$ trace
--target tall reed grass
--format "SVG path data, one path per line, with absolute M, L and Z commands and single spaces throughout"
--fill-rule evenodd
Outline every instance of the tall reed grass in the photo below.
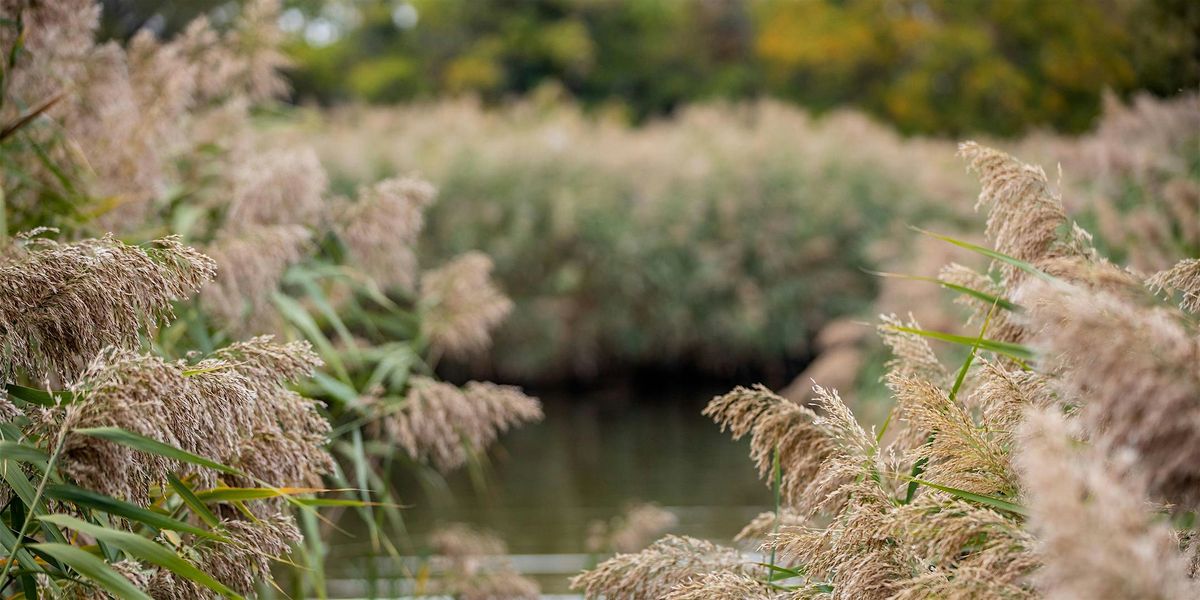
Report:
M 953 327 L 952 313 L 921 284 L 871 275 L 864 271 L 929 272 L 952 258 L 941 243 L 909 239 L 905 226 L 911 222 L 969 234 L 977 219 L 959 200 L 970 191 L 971 179 L 949 159 L 954 145 L 942 140 L 903 137 L 854 113 L 840 112 L 816 120 L 798 109 L 774 102 L 690 107 L 677 116 L 636 128 L 602 115 L 589 115 L 549 93 L 489 111 L 466 99 L 391 108 L 343 108 L 330 113 L 303 113 L 302 121 L 275 128 L 280 139 L 297 142 L 317 135 L 335 188 L 346 189 L 389 172 L 419 173 L 439 186 L 446 200 L 430 207 L 423 249 L 438 258 L 478 249 L 494 258 L 496 277 L 515 298 L 513 315 L 499 331 L 490 361 L 474 360 L 475 372 L 538 380 L 596 376 L 634 366 L 694 364 L 718 373 L 753 364 L 768 375 L 786 370 L 786 357 L 799 362 L 821 352 L 820 330 L 842 317 L 861 318 L 876 297 L 883 312 L 912 310 L 927 324 Z M 1169 101 L 1142 98 L 1129 108 L 1111 101 L 1095 132 L 1076 139 L 1044 134 L 993 143 L 1063 169 L 1070 210 L 1096 234 L 1099 248 L 1142 269 L 1165 269 L 1165 257 L 1195 254 L 1197 163 L 1196 95 Z
M 999 151 L 968 142 L 958 151 L 983 183 L 977 207 L 987 210 L 986 247 L 943 236 L 945 242 L 989 259 L 985 271 L 966 276 L 966 267 L 956 267 L 959 294 L 973 306 L 972 335 L 952 335 L 885 315 L 878 328 L 892 355 L 884 378 L 893 398 L 891 414 L 877 430 L 865 430 L 837 391 L 814 382 L 809 404 L 788 400 L 759 385 L 715 398 L 703 412 L 736 438 L 750 437 L 751 457 L 765 482 L 776 490 L 777 509 L 754 520 L 738 538 L 763 554 L 762 560 L 699 540 L 668 536 L 641 552 L 620 554 L 575 578 L 572 584 L 589 598 L 839 598 L 1192 598 L 1199 594 L 1200 545 L 1195 542 L 1200 424 L 1200 338 L 1194 295 L 1200 287 L 1195 258 L 1188 258 L 1159 273 L 1142 273 L 1110 262 L 1091 245 L 1091 236 L 1072 221 L 1044 172 Z M 957 362 L 945 364 L 934 344 L 956 346 Z
M 325 597 L 326 540 L 346 511 L 363 522 L 375 553 L 399 558 L 429 545 L 406 536 L 394 471 L 415 469 L 430 478 L 461 467 L 481 468 L 483 452 L 510 428 L 541 419 L 541 404 L 516 388 L 473 381 L 462 388 L 436 380 L 433 369 L 440 355 L 464 356 L 487 348 L 491 331 L 512 306 L 490 279 L 491 259 L 475 252 L 427 269 L 417 247 L 425 210 L 436 197 L 431 184 L 410 178 L 384 178 L 347 197 L 332 196 L 318 154 L 304 145 L 275 146 L 258 134 L 257 114 L 274 112 L 273 98 L 283 91 L 277 1 L 250 2 L 227 27 L 200 19 L 169 41 L 143 30 L 126 45 L 94 42 L 99 7 L 88 0 L 0 2 L 0 42 L 4 63 L 0 109 L 0 291 L 0 594 L 5 597 L 154 598 Z M 506 569 L 452 573 L 437 589 L 470 590 L 469 597 L 533 597 L 537 587 Z

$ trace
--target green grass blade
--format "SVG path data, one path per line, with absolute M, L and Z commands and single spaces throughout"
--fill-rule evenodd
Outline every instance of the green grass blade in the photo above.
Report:
M 186 463 L 202 466 L 228 474 L 242 475 L 241 471 L 204 457 L 197 455 L 148 437 L 122 429 L 114 427 L 99 427 L 91 428 L 77 429 L 73 432 L 93 437 L 100 438 L 151 454 Z
M 5 388 L 10 397 L 20 400 L 27 403 L 47 407 L 54 406 L 59 403 L 66 404 L 73 402 L 75 398 L 71 392 L 65 391 L 60 391 L 50 392 L 43 390 L 9 383 L 11 384 L 5 384 Z
M 1004 263 L 1008 264 L 1016 268 L 1046 281 L 1057 281 L 1056 279 L 1028 262 L 1009 256 L 991 249 L 919 228 L 913 228 L 917 231 L 924 234 Z
M 5 460 L 9 460 L 28 463 L 38 467 L 40 470 L 45 471 L 49 456 L 41 449 L 18 442 L 4 440 L 0 442 L 0 456 Z
M 31 544 L 30 548 L 47 555 L 69 566 L 95 584 L 119 598 L 127 600 L 152 600 L 149 596 L 139 589 L 131 582 L 98 557 L 72 545 L 56 543 Z
M 298 301 L 286 295 L 278 293 L 273 298 L 276 306 L 282 315 L 298 329 L 316 348 L 321 356 L 340 379 L 347 382 L 351 380 L 340 354 L 309 313 Z
M 0 568 L 12 555 L 12 551 L 16 546 L 17 539 L 14 533 L 6 526 L 0 525 L 0 549 L 4 550 L 5 556 L 0 561 Z M 20 548 L 16 554 L 16 562 L 21 565 L 24 569 L 39 573 L 45 571 L 34 557 L 26 548 Z
M 313 494 L 328 491 L 320 488 L 245 488 L 222 487 L 195 492 L 196 498 L 205 503 L 234 502 L 284 497 L 300 494 Z
M 985 505 L 1025 517 L 1029 515 L 1028 511 L 1025 507 L 1004 499 L 976 493 L 961 489 L 934 483 L 914 477 L 913 482 L 947 493 L 964 500 Z
M 942 280 L 938 278 L 877 271 L 866 271 L 877 276 L 933 283 L 945 288 L 977 299 L 989 305 L 994 305 L 1011 312 L 1023 312 L 1023 307 L 1006 299 L 976 289 Z
M 980 348 L 1010 357 L 1023 362 L 1030 361 L 1036 357 L 1033 350 L 1024 345 L 988 339 L 976 340 L 977 338 L 935 331 L 920 329 L 897 325 L 887 325 L 887 329 L 920 335 L 929 338 L 970 347 L 977 345 Z
M 42 521 L 84 533 L 99 541 L 109 544 L 142 561 L 167 569 L 175 574 L 200 584 L 213 591 L 230 598 L 241 599 L 240 595 L 167 548 L 151 540 L 135 534 L 93 524 L 68 515 L 57 514 L 38 517 Z
M 211 527 L 219 527 L 220 521 L 195 494 L 188 486 L 174 475 L 170 475 L 168 479 L 169 485 L 180 497 L 185 504 L 203 521 Z
M 46 496 L 57 501 L 71 503 L 116 516 L 145 525 L 156 530 L 170 530 L 194 535 L 203 538 L 225 542 L 229 541 L 225 537 L 166 515 L 98 493 L 71 485 L 63 484 L 48 486 Z

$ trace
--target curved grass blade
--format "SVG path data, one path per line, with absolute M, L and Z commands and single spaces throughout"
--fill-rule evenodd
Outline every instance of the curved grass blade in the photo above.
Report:
M 334 491 L 321 488 L 299 488 L 293 487 L 271 488 L 248 488 L 220 487 L 201 491 L 195 493 L 196 498 L 205 503 L 230 502 L 235 502 L 292 496 L 302 494 L 313 494 Z
M 4 550 L 6 556 L 0 557 L 0 567 L 7 565 L 12 555 L 12 550 L 16 545 L 16 535 L 6 526 L 0 526 L 0 549 Z M 39 573 L 44 572 L 44 570 L 27 548 L 20 548 L 16 554 L 16 561 L 26 570 Z
M 976 338 L 943 332 L 920 329 L 897 325 L 887 325 L 887 329 L 920 335 L 924 337 L 971 347 L 976 345 L 980 348 L 1004 355 L 1022 362 L 1033 360 L 1036 356 L 1032 349 L 1024 345 L 988 339 L 977 340 Z
M 283 316 L 305 335 L 308 340 L 316 347 L 320 355 L 331 368 L 335 371 L 337 376 L 348 383 L 351 379 L 338 351 L 306 309 L 294 299 L 278 292 L 273 297 L 275 305 Z
M 243 597 L 164 546 L 139 535 L 93 524 L 68 515 L 56 514 L 38 517 L 41 521 L 87 534 L 93 538 L 117 548 L 138 559 L 167 569 L 180 576 L 200 584 L 213 591 L 230 598 L 239 599 Z
M 101 559 L 77 547 L 67 544 L 53 543 L 30 544 L 31 549 L 49 556 L 67 565 L 100 587 L 120 598 L 128 600 L 153 600 L 145 593 Z
M 1058 280 L 1030 263 L 1007 255 L 988 248 L 922 229 L 913 227 L 913 229 L 924 234 L 1004 263 L 1008 264 L 1043 280 L 1052 282 Z
M 190 487 L 173 474 L 168 477 L 168 482 L 170 486 L 180 497 L 185 504 L 203 521 L 211 527 L 220 527 L 220 521 L 218 517 L 210 511 L 204 503 L 198 499 Z
M 911 478 L 912 482 L 945 492 L 964 500 L 989 506 L 1025 517 L 1029 515 L 1028 510 L 1024 507 L 1008 500 L 934 483 L 918 478 Z
M 0 443 L 0 456 L 4 460 L 9 460 L 33 464 L 43 471 L 45 470 L 49 457 L 44 451 L 38 448 L 17 442 L 12 441 L 2 440 Z
M 75 400 L 74 394 L 68 391 L 58 391 L 50 392 L 43 390 L 9 383 L 11 384 L 5 384 L 5 389 L 9 396 L 30 404 L 48 407 L 60 404 L 69 404 Z
M 868 270 L 867 273 L 881 277 L 893 278 L 934 283 L 946 289 L 970 296 L 984 302 L 989 305 L 994 305 L 1009 312 L 1021 312 L 1025 310 L 1020 305 L 1000 297 L 976 289 L 942 280 L 938 278 L 887 272 L 873 271 Z
M 46 496 L 57 501 L 73 503 L 142 524 L 157 530 L 168 530 L 191 534 L 199 537 L 228 543 L 228 539 L 215 533 L 163 514 L 101 494 L 71 485 L 62 484 L 47 486 Z
M 228 474 L 243 475 L 239 470 L 139 434 L 115 427 L 99 427 L 93 428 L 75 429 L 74 433 L 100 438 L 148 453 L 186 463 L 202 466 Z

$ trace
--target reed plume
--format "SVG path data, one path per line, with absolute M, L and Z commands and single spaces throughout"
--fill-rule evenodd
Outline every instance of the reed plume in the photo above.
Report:
M 1154 274 L 1146 281 L 1150 288 L 1160 293 L 1167 293 L 1176 292 L 1181 295 L 1180 308 L 1194 314 L 1200 314 L 1200 259 L 1184 259 L 1169 269 Z
M 272 564 L 288 553 L 290 548 L 303 539 L 292 518 L 282 513 L 272 513 L 258 517 L 253 521 L 241 519 L 226 519 L 221 521 L 220 528 L 229 541 L 220 543 L 204 542 L 193 547 L 196 566 L 239 593 L 247 595 L 254 593 L 257 582 L 270 580 Z M 178 600 L 210 600 L 216 597 L 211 591 L 166 569 L 159 568 L 141 576 L 138 586 L 155 598 Z
M 639 555 L 621 555 L 573 580 L 590 594 L 667 594 L 655 585 L 673 584 L 678 598 L 767 597 L 862 599 L 1192 598 L 1200 593 L 1195 580 L 1200 548 L 1189 528 L 1171 529 L 1170 517 L 1194 511 L 1200 499 L 1199 455 L 1200 339 L 1186 305 L 1195 265 L 1187 261 L 1142 283 L 1136 274 L 1106 261 L 1091 245 L 1086 231 L 1065 229 L 1066 216 L 1041 171 L 997 151 L 967 143 L 962 151 L 985 182 L 980 204 L 989 208 L 988 236 L 1001 251 L 1033 264 L 1038 276 L 998 258 L 1000 281 L 957 265 L 944 269 L 940 278 L 1011 301 L 1003 308 L 971 298 L 976 318 L 988 313 L 988 327 L 953 381 L 915 324 L 884 316 L 879 331 L 894 352 L 885 379 L 894 399 L 887 444 L 863 430 L 837 393 L 814 385 L 812 409 L 776 396 L 764 387 L 740 388 L 711 402 L 704 412 L 736 438 L 750 435 L 751 459 L 765 477 L 778 452 L 783 500 L 778 512 L 760 514 L 738 537 L 763 541 L 777 563 L 804 574 L 788 594 L 777 594 L 721 565 L 682 581 L 649 550 Z M 1157 302 L 1150 291 L 1184 291 L 1185 311 Z M 1027 361 L 1012 357 L 1019 348 L 1036 355 Z M 994 346 L 995 340 L 1022 342 L 1011 346 Z
M 664 597 L 676 586 L 708 573 L 750 574 L 755 572 L 736 550 L 722 547 L 706 541 L 688 537 L 666 536 L 643 551 L 633 554 L 619 554 L 603 562 L 594 569 L 585 572 L 571 579 L 570 587 L 581 591 L 586 599 L 635 600 Z
M 885 345 L 891 350 L 892 356 L 885 365 L 889 378 L 919 378 L 943 384 L 948 378 L 945 368 L 940 362 L 926 338 L 918 334 L 906 331 L 900 328 L 921 329 L 920 325 L 910 314 L 907 322 L 900 320 L 896 315 L 881 315 L 878 332 Z
M 70 388 L 78 402 L 49 410 L 40 417 L 46 430 L 66 424 L 69 431 L 92 427 L 118 427 L 243 470 L 251 480 L 233 482 L 254 486 L 259 479 L 278 486 L 313 486 L 333 465 L 323 448 L 329 426 L 310 402 L 283 387 L 283 383 L 307 376 L 319 361 L 304 341 L 278 346 L 265 337 L 237 344 L 193 365 L 113 348 L 101 353 Z M 61 470 L 82 486 L 145 505 L 150 488 L 165 484 L 171 472 L 193 475 L 199 485 L 213 485 L 218 474 L 208 468 L 187 465 L 83 434 L 68 433 L 62 453 Z
M 954 498 L 940 492 L 924 493 L 912 503 L 898 507 L 888 518 L 887 528 L 894 539 L 902 541 L 910 552 L 908 577 L 897 584 L 896 600 L 914 600 L 933 597 L 966 600 L 972 598 L 1036 598 L 1026 581 L 1039 562 L 1033 552 L 1034 538 L 1014 516 Z
M 490 533 L 479 531 L 463 524 L 452 524 L 438 528 L 430 535 L 429 542 L 432 550 L 440 558 L 445 560 L 444 570 L 446 574 L 437 587 L 439 591 L 464 600 L 533 600 L 540 597 L 539 586 L 532 580 L 521 576 L 504 557 L 508 550 L 506 544 L 499 538 Z
M 778 454 L 784 476 L 780 484 L 782 494 L 788 505 L 805 507 L 806 511 L 814 510 L 821 499 L 819 493 L 809 493 L 809 487 L 820 478 L 822 465 L 835 451 L 832 435 L 817 424 L 819 417 L 813 410 L 776 395 L 764 386 L 758 385 L 749 389 L 740 387 L 727 394 L 714 398 L 703 411 L 704 415 L 713 419 L 724 432 L 727 428 L 734 440 L 750 435 L 751 458 L 758 470 L 760 476 L 770 487 L 774 456 Z
M 430 183 L 414 178 L 395 178 L 360 188 L 355 201 L 344 205 L 336 219 L 337 233 L 347 248 L 352 263 L 382 286 L 398 288 L 411 293 L 416 287 L 417 270 L 416 245 L 424 222 L 423 211 L 436 198 L 436 191 Z
M 175 237 L 162 238 L 145 247 L 128 245 L 111 236 L 63 245 L 46 239 L 31 239 L 17 255 L 0 263 L 0 355 L 3 359 L 0 376 L 9 380 L 19 368 L 35 381 L 51 376 L 70 382 L 104 347 L 133 348 L 139 344 L 139 330 L 152 329 L 172 314 L 172 303 L 190 298 L 215 273 L 214 261 L 182 243 Z
M 788 597 L 788 594 L 772 590 L 770 586 L 761 581 L 743 575 L 726 572 L 717 572 L 705 574 L 678 584 L 663 596 L 663 600 L 780 600 Z
M 1188 509 L 1200 506 L 1200 445 L 1200 364 L 1200 336 L 1179 311 L 1136 304 L 1106 292 L 1044 282 L 1029 283 L 1019 295 L 1029 308 L 1029 326 L 1033 334 L 1033 344 L 1046 354 L 1047 367 L 1059 374 L 1059 384 L 1071 394 L 1063 399 L 1068 405 L 1077 405 L 1090 440 L 1111 457 L 1131 451 L 1137 456 L 1136 468 L 1144 474 L 1149 489 L 1156 498 Z
M 982 187 L 975 209 L 985 207 L 988 211 L 986 233 L 996 251 L 1027 262 L 1033 262 L 1058 254 L 1060 250 L 1058 230 L 1067 220 L 1060 199 L 1051 192 L 1045 173 L 1041 168 L 1025 164 L 1005 153 L 970 142 L 959 145 L 959 154 L 979 176 Z M 1002 265 L 1005 282 L 1009 287 L 1016 281 L 1019 271 L 1009 265 Z
M 0 389 L 0 423 L 9 422 L 23 414 L 21 410 L 14 405 L 8 397 L 7 389 Z
M 230 199 L 225 219 L 226 229 L 236 232 L 261 226 L 292 225 L 315 227 L 323 223 L 327 207 L 324 195 L 328 184 L 327 176 L 315 152 L 307 147 L 295 149 L 280 149 L 257 153 L 234 166 L 230 179 Z
M 593 521 L 589 526 L 587 545 L 590 552 L 599 552 L 609 550 L 621 553 L 635 552 L 647 546 L 666 531 L 678 524 L 678 518 L 675 514 L 652 503 L 642 503 L 628 507 L 622 514 L 608 521 Z
M 294 225 L 258 226 L 230 235 L 221 235 L 204 249 L 218 264 L 216 280 L 201 292 L 201 301 L 206 311 L 228 330 L 236 332 L 259 332 L 275 330 L 276 319 L 272 299 L 288 267 L 299 262 L 306 256 L 311 245 L 312 235 L 308 229 Z
M 956 399 L 951 399 L 945 391 L 925 380 L 903 377 L 890 377 L 889 381 L 894 392 L 897 410 L 910 428 L 927 436 L 927 440 L 911 452 L 911 460 L 925 463 L 925 478 L 939 484 L 984 494 L 1012 495 L 1018 487 L 1009 464 L 1008 448 L 1000 437 L 984 424 L 978 423 L 967 407 Z
M 480 252 L 470 252 L 455 259 L 446 265 L 422 274 L 420 284 L 420 302 L 423 317 L 422 324 L 423 332 L 435 352 L 461 357 L 471 355 L 487 348 L 490 344 L 492 330 L 512 311 L 513 303 L 495 287 L 490 278 L 492 263 L 490 258 Z
M 774 511 L 761 513 L 744 526 L 735 537 L 734 541 L 752 541 L 763 542 L 772 534 L 782 527 L 806 525 L 809 521 L 809 516 L 797 513 L 790 509 L 782 507 L 777 515 Z
M 425 377 L 416 377 L 411 382 L 406 402 L 401 409 L 386 418 L 385 428 L 414 460 L 429 461 L 441 471 L 449 471 L 464 465 L 473 453 L 484 450 L 502 433 L 517 424 L 540 421 L 543 416 L 540 403 L 512 387 L 471 381 L 463 389 Z
M 1100 447 L 1080 448 L 1068 421 L 1051 411 L 1032 411 L 1023 429 L 1022 444 L 1017 456 L 1031 514 L 1031 528 L 1037 534 L 1036 551 L 1042 563 L 1033 580 L 1046 598 L 1180 599 L 1198 597 L 1200 586 L 1186 577 L 1187 566 L 1179 550 L 1178 540 L 1167 524 L 1148 512 L 1143 474 L 1135 472 L 1122 476 L 1110 468 Z

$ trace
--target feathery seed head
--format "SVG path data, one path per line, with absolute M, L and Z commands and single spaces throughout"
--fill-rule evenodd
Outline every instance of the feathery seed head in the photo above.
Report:
M 326 208 L 324 196 L 328 183 L 327 176 L 314 150 L 310 148 L 272 150 L 254 155 L 252 159 L 234 166 L 235 171 L 231 177 L 231 201 L 226 218 L 227 228 L 235 232 L 260 226 L 295 225 L 314 227 L 323 221 Z
M 252 331 L 261 332 L 275 329 L 276 316 L 271 300 L 272 294 L 276 292 L 287 268 L 305 257 L 311 244 L 311 233 L 303 227 L 292 225 L 281 225 L 250 228 L 233 235 L 221 235 L 205 249 L 218 265 L 216 280 L 202 291 L 201 300 L 204 308 L 227 329 L 241 333 Z
M 808 408 L 794 403 L 773 393 L 761 384 L 750 389 L 739 387 L 727 394 L 714 398 L 702 412 L 714 420 L 724 432 L 727 428 L 735 440 L 749 434 L 751 438 L 751 457 L 765 483 L 770 487 L 774 454 L 778 450 L 783 475 L 780 489 L 787 505 L 815 510 L 819 500 L 817 495 L 809 492 L 809 485 L 817 479 L 823 464 L 835 451 L 832 435 L 817 424 L 817 414 Z
M 787 597 L 785 593 L 778 592 L 762 581 L 739 574 L 727 572 L 713 572 L 704 574 L 676 585 L 662 599 L 667 600 L 780 600 Z
M 641 552 L 630 554 L 618 554 L 570 580 L 572 589 L 580 590 L 586 599 L 631 600 L 663 597 L 676 586 L 707 573 L 726 572 L 736 574 L 746 574 L 754 571 L 736 550 L 719 546 L 707 541 L 688 537 L 666 536 Z
M 394 287 L 410 292 L 416 287 L 417 265 L 415 250 L 424 221 L 423 211 L 435 198 L 436 190 L 430 183 L 414 178 L 393 178 L 359 189 L 357 201 L 345 203 L 335 220 L 339 235 L 346 246 L 352 263 L 383 287 Z
M 415 377 L 412 382 L 403 408 L 388 416 L 384 426 L 414 460 L 431 461 L 440 471 L 450 471 L 463 465 L 472 453 L 483 451 L 503 433 L 516 424 L 537 421 L 543 417 L 540 402 L 520 392 L 517 388 L 486 383 L 471 382 L 463 389 L 425 377 Z
M 14 368 L 23 369 L 33 380 L 52 376 L 71 381 L 104 347 L 132 348 L 138 346 L 140 331 L 153 328 L 172 315 L 171 303 L 188 298 L 214 276 L 215 261 L 180 243 L 176 237 L 161 238 L 147 248 L 128 245 L 110 236 L 63 245 L 42 238 L 26 244 L 23 254 L 0 263 L 0 354 L 4 364 L 0 378 L 12 378 Z
M 959 155 L 968 161 L 970 168 L 979 175 L 982 187 L 976 208 L 987 207 L 988 215 L 986 232 L 996 251 L 1030 263 L 1061 252 L 1057 249 L 1058 229 L 1066 223 L 1066 216 L 1059 198 L 1051 193 L 1045 173 L 1041 168 L 1025 164 L 1005 153 L 970 142 L 959 145 Z M 1009 265 L 1002 265 L 1001 269 L 1005 276 L 1006 285 L 1013 282 L 1020 272 Z
M 79 400 L 50 410 L 40 417 L 41 427 L 49 432 L 65 425 L 69 431 L 90 427 L 118 427 L 244 470 L 251 477 L 278 486 L 316 486 L 333 465 L 324 448 L 329 427 L 310 401 L 283 387 L 285 382 L 305 377 L 318 362 L 305 341 L 279 346 L 264 337 L 233 345 L 192 366 L 113 347 L 100 354 L 70 388 Z M 67 433 L 61 459 L 62 471 L 86 488 L 144 504 L 150 487 L 164 483 L 172 470 L 193 475 L 200 485 L 210 485 L 216 481 L 216 473 L 201 467 L 180 464 L 121 445 L 76 433 Z M 234 476 L 233 484 L 257 485 Z
M 465 357 L 485 349 L 491 344 L 491 331 L 511 312 L 513 304 L 491 281 L 492 260 L 480 252 L 469 252 L 441 267 L 422 274 L 420 285 L 420 304 L 423 310 L 422 324 L 425 335 L 434 349 L 452 356 Z
M 1070 395 L 1065 401 L 1080 406 L 1080 416 L 1091 441 L 1111 456 L 1134 451 L 1136 469 L 1143 473 L 1154 497 L 1189 509 L 1200 505 L 1200 441 L 1200 355 L 1200 339 L 1193 325 L 1176 310 L 1135 304 L 1113 294 L 1066 285 L 1031 281 L 1020 292 L 1026 306 L 1033 345 L 1045 354 L 1045 369 L 1056 374 L 1062 390 Z
M 623 514 L 608 521 L 595 520 L 589 526 L 589 534 L 587 544 L 589 551 L 595 553 L 611 550 L 617 552 L 634 552 L 643 548 L 656 539 L 667 530 L 678 524 L 678 519 L 675 514 L 652 503 L 642 503 L 628 507 Z
M 1178 548 L 1178 540 L 1170 528 L 1147 512 L 1146 489 L 1141 474 L 1116 475 L 1099 448 L 1079 448 L 1072 427 L 1057 411 L 1042 410 L 1029 413 L 1017 458 L 1026 492 L 1026 504 L 1031 513 L 1031 527 L 1037 536 L 1036 549 L 1042 564 L 1034 579 L 1038 589 L 1046 598 L 1180 599 L 1197 597 L 1200 587 L 1185 576 L 1187 565 Z
M 1157 293 L 1167 293 L 1178 292 L 1181 296 L 1180 307 L 1185 311 L 1195 314 L 1200 314 L 1200 259 L 1184 259 L 1169 269 L 1156 273 L 1147 280 L 1148 286 Z

